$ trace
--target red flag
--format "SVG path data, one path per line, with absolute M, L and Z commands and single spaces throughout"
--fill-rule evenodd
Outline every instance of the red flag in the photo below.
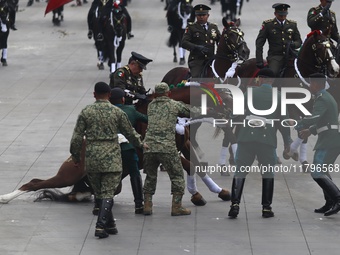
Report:
M 51 11 L 52 11 L 60 7 L 61 6 L 70 2 L 74 0 L 49 0 L 45 10 L 45 15 Z

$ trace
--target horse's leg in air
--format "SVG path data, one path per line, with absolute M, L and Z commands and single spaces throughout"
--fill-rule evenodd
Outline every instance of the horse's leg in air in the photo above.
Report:
M 236 137 L 231 128 L 232 127 L 226 126 L 228 127 L 223 128 L 224 133 L 224 137 L 222 143 L 222 147 L 220 153 L 220 157 L 218 163 L 222 167 L 226 165 L 226 161 L 228 152 L 228 146 L 229 144 L 232 146 L 230 146 L 232 150 L 230 154 L 230 158 L 234 158 L 234 156 L 236 153 L 237 148 Z M 221 171 L 221 175 L 226 176 L 230 176 L 230 175 L 229 171 Z
M 190 140 L 191 144 L 195 150 L 198 155 L 198 156 L 201 160 L 204 156 L 204 153 L 199 146 L 198 142 L 196 140 L 196 136 L 198 129 L 201 125 L 201 123 L 195 123 L 190 125 Z

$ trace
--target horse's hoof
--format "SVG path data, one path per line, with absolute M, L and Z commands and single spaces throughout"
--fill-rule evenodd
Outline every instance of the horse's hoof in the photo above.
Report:
M 104 64 L 102 63 L 97 63 L 97 66 L 99 70 L 104 70 Z
M 289 160 L 290 158 L 289 151 L 288 153 L 285 149 L 283 152 L 283 157 L 285 160 Z
M 180 65 L 184 65 L 185 63 L 185 59 L 184 58 L 180 58 L 180 62 L 179 63 Z
M 203 206 L 207 203 L 206 201 L 198 191 L 197 194 L 196 192 L 193 196 L 192 194 L 191 201 L 192 203 L 197 206 Z
M 231 196 L 229 191 L 224 189 L 222 189 L 222 190 L 218 195 L 218 197 L 222 199 L 224 201 L 229 201 L 231 200 Z
M 294 161 L 298 161 L 299 160 L 299 156 L 298 152 L 294 152 L 291 157 Z

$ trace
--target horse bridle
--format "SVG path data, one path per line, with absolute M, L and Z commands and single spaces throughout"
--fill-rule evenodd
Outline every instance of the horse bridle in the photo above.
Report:
M 227 48 L 231 53 L 227 54 L 227 58 L 234 62 L 235 61 L 239 60 L 238 51 L 239 47 L 241 47 L 241 45 L 245 43 L 244 36 L 244 34 L 239 28 L 235 27 L 231 27 L 227 29 L 226 33 L 223 34 Z M 235 42 L 231 41 L 230 36 L 229 38 L 230 33 L 233 33 L 237 35 L 236 41 Z

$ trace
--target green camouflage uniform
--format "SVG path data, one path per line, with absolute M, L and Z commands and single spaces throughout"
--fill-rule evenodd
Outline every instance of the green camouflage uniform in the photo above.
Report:
M 110 79 L 110 86 L 111 88 L 118 87 L 124 90 L 127 89 L 134 93 L 145 94 L 146 92 L 143 81 L 143 78 L 141 74 L 135 76 L 132 74 L 128 65 L 122 67 L 117 69 L 112 75 Z M 133 99 L 128 97 L 125 97 L 125 104 L 129 105 L 133 104 Z
M 139 133 L 138 135 L 131 125 L 125 113 L 117 107 L 113 106 L 108 100 L 97 100 L 96 102 L 85 107 L 81 112 L 78 117 L 71 141 L 70 150 L 74 162 L 79 162 L 83 137 L 86 136 L 86 146 L 85 165 L 88 176 L 95 193 L 96 199 L 112 198 L 115 190 L 119 183 L 122 171 L 122 165 L 121 154 L 118 139 L 118 132 L 122 133 L 131 143 L 138 147 L 142 146 Z
M 314 102 L 312 116 L 306 117 L 299 122 L 296 129 L 300 130 L 308 127 L 312 134 L 318 135 L 318 138 L 314 148 L 315 152 L 313 162 L 313 164 L 319 164 L 321 165 L 326 164 L 333 165 L 336 159 L 340 153 L 340 132 L 338 118 L 338 106 L 332 95 L 325 90 L 320 90 L 317 94 Z M 313 178 L 317 178 L 321 175 L 327 173 L 323 172 L 312 171 L 311 173 Z
M 287 48 L 286 48 L 289 43 L 292 43 L 292 48 L 296 49 L 300 47 L 302 43 L 299 31 L 297 27 L 297 23 L 294 21 L 286 19 L 282 27 L 276 18 L 264 21 L 257 37 L 256 42 L 256 63 L 263 63 L 263 47 L 267 39 L 268 41 L 269 49 L 267 59 L 270 70 L 271 68 L 277 77 L 279 74 L 280 70 L 284 67 L 286 59 L 285 59 Z
M 216 24 L 208 22 L 207 21 L 208 27 L 206 31 L 199 23 L 195 22 L 196 23 L 190 23 L 186 29 L 182 39 L 182 47 L 190 51 L 189 60 L 188 58 L 188 63 L 192 77 L 201 77 L 202 70 L 204 66 L 208 61 L 212 59 L 215 53 L 215 44 L 217 45 L 220 39 L 221 35 Z M 204 53 L 194 49 L 196 45 L 202 45 L 208 48 L 210 52 Z
M 175 127 L 178 115 L 190 117 L 190 113 L 197 115 L 200 115 L 200 110 L 199 109 L 171 99 L 165 96 L 161 96 L 154 99 L 148 106 L 148 127 L 144 141 L 149 147 L 149 149 L 144 151 L 144 170 L 146 174 L 146 178 L 144 184 L 144 193 L 153 195 L 155 193 L 157 180 L 157 171 L 159 164 L 162 164 L 168 172 L 171 182 L 171 194 L 184 194 L 185 184 L 182 167 L 179 154 L 176 147 L 175 137 L 176 133 Z
M 336 16 L 334 12 L 330 10 L 330 17 L 326 17 L 321 14 L 321 13 L 323 9 L 321 5 L 319 5 L 319 6 L 311 8 L 308 13 L 307 20 L 308 25 L 311 29 L 311 31 L 318 30 L 320 30 L 324 32 L 329 29 L 330 29 L 330 33 L 326 35 L 337 42 L 339 42 L 340 38 L 336 22 Z

